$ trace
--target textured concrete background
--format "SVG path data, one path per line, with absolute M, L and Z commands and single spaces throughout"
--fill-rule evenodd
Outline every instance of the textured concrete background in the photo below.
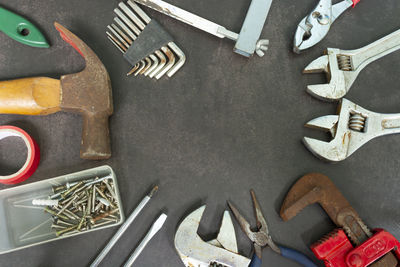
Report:
M 129 214 L 153 184 L 160 184 L 160 191 L 113 249 L 102 266 L 120 266 L 140 241 L 154 219 L 164 210 L 170 217 L 162 230 L 149 244 L 137 260 L 136 266 L 181 266 L 181 261 L 175 251 L 173 241 L 177 225 L 184 216 L 202 204 L 208 204 L 199 232 L 204 237 L 212 237 L 217 231 L 227 199 L 232 200 L 254 224 L 249 188 L 254 188 L 276 242 L 299 250 L 312 257 L 309 245 L 334 228 L 330 220 L 318 205 L 310 206 L 290 222 L 284 223 L 278 213 L 284 196 L 295 181 L 307 172 L 322 172 L 330 177 L 369 226 L 385 228 L 400 239 L 399 182 L 400 136 L 390 136 L 377 139 L 364 146 L 346 161 L 333 165 L 318 160 L 301 143 L 302 136 L 326 137 L 322 134 L 302 127 L 308 120 L 335 112 L 336 104 L 322 102 L 313 98 L 305 92 L 306 85 L 325 81 L 324 75 L 302 75 L 301 71 L 311 61 L 321 55 L 326 46 L 347 49 L 359 48 L 399 28 L 400 1 L 396 0 L 375 1 L 364 0 L 353 10 L 348 11 L 335 22 L 326 39 L 302 55 L 291 53 L 293 35 L 299 22 L 317 4 L 317 0 L 287 1 L 274 1 L 263 32 L 262 37 L 270 39 L 271 45 L 265 57 L 247 59 L 232 53 L 233 43 L 228 40 L 222 40 L 145 8 L 149 14 L 167 28 L 188 57 L 187 63 L 172 79 L 164 78 L 158 81 L 124 76 L 130 67 L 120 53 L 106 38 L 105 28 L 112 20 L 117 1 L 109 0 L 84 1 L 2 0 L 1 5 L 29 18 L 45 32 L 52 45 L 50 49 L 35 49 L 20 44 L 0 33 L 0 80 L 22 77 L 47 76 L 58 78 L 61 74 L 74 73 L 83 68 L 84 62 L 77 52 L 60 38 L 52 23 L 58 21 L 80 37 L 95 51 L 107 68 L 112 79 L 115 112 L 110 121 L 113 155 L 110 160 L 98 162 L 81 160 L 79 154 L 81 135 L 81 118 L 77 115 L 59 113 L 44 117 L 0 115 L 0 125 L 8 124 L 22 127 L 38 141 L 42 154 L 41 163 L 36 173 L 25 184 L 105 164 L 112 166 L 117 174 L 125 213 Z M 113 228 L 42 245 L 0 256 L 0 266 L 86 266 L 92 261 L 117 229 Z M 400 112 L 399 68 L 400 52 L 396 52 L 372 64 L 362 71 L 346 98 L 351 100 L 370 110 L 391 113 Z M 250 0 L 204 0 L 200 1 L 168 0 L 173 3 L 223 25 L 232 30 L 240 31 Z M 0 142 L 1 168 L 7 171 L 22 159 L 23 145 Z M 266 248 L 263 252 L 264 266 L 298 266 L 283 258 Z M 241 254 L 249 256 L 252 249 L 250 243 L 237 226 L 238 245 Z

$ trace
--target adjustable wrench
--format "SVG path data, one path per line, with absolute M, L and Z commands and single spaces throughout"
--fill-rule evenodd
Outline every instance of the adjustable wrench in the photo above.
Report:
M 224 27 L 208 20 L 165 2 L 161 0 L 133 0 L 166 15 L 186 23 L 197 28 L 221 38 L 227 38 L 236 41 L 234 52 L 247 57 L 251 57 L 255 51 L 259 57 L 264 56 L 264 52 L 268 49 L 269 40 L 263 39 L 259 39 L 271 5 L 272 0 L 252 0 L 246 17 L 239 34 L 228 30 Z
M 348 266 L 362 267 L 366 266 L 381 267 L 396 267 L 400 256 L 399 252 L 396 248 L 400 243 L 386 231 L 378 230 L 378 234 L 373 234 L 361 219 L 357 213 L 351 206 L 338 189 L 328 177 L 324 175 L 316 173 L 312 173 L 304 176 L 297 181 L 292 187 L 288 193 L 281 207 L 280 215 L 284 221 L 288 221 L 298 214 L 300 211 L 309 205 L 316 203 L 320 204 L 335 224 L 344 230 L 335 231 L 323 238 L 312 246 L 312 250 L 320 259 L 324 259 L 327 266 L 331 267 Z M 339 242 L 336 242 L 341 232 L 345 231 L 350 241 L 346 237 Z M 358 247 L 354 248 L 351 242 Z
M 384 135 L 400 133 L 400 114 L 383 114 L 377 113 L 367 110 L 348 100 L 343 98 L 339 104 L 338 115 L 328 115 L 311 120 L 304 126 L 330 132 L 333 139 L 329 142 L 320 141 L 312 138 L 304 137 L 303 141 L 306 147 L 315 155 L 320 158 L 328 161 L 337 162 L 345 159 L 355 152 L 360 147 L 372 139 Z
M 207 242 L 202 239 L 197 233 L 200 222 L 206 206 L 204 205 L 191 213 L 182 221 L 177 230 L 175 236 L 175 247 L 185 266 L 191 267 L 195 266 L 200 267 L 225 266 L 230 267 L 248 267 L 251 260 L 237 253 L 238 251 L 234 227 L 228 211 L 225 211 L 219 233 L 216 239 Z
M 329 82 L 328 84 L 308 85 L 307 88 L 307 92 L 320 99 L 331 101 L 340 99 L 347 93 L 362 69 L 372 62 L 399 49 L 400 49 L 400 29 L 362 48 L 354 50 L 342 50 L 334 48 L 328 48 L 325 55 L 320 57 L 313 61 L 305 68 L 304 73 L 316 73 L 325 72 Z

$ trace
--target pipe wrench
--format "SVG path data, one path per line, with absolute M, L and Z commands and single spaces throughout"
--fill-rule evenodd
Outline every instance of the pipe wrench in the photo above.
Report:
M 281 207 L 280 215 L 284 221 L 290 220 L 306 207 L 317 202 L 322 207 L 334 223 L 339 227 L 312 245 L 311 249 L 318 258 L 324 260 L 326 267 L 393 267 L 398 266 L 400 255 L 399 249 L 400 243 L 394 236 L 382 229 L 376 229 L 372 232 L 360 218 L 358 214 L 339 190 L 327 176 L 317 173 L 310 173 L 299 179 L 292 187 L 288 193 Z
M 315 45 L 323 39 L 327 34 L 331 26 L 336 19 L 345 11 L 351 7 L 355 7 L 360 0 L 344 0 L 336 4 L 332 4 L 332 0 L 320 0 L 317 6 L 313 9 L 309 15 L 302 19 L 297 28 L 294 39 L 294 46 L 293 50 L 296 54 Z
M 0 31 L 4 33 L 13 39 L 23 44 L 34 47 L 44 48 L 48 48 L 49 46 L 44 36 L 39 29 L 26 19 L 4 8 L 0 7 Z

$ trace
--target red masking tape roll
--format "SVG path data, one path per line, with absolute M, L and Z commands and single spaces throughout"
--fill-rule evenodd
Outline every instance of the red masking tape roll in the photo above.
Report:
M 11 126 L 0 126 L 0 140 L 5 138 L 14 136 L 16 137 L 20 137 L 24 142 L 27 147 L 27 157 L 26 161 L 21 169 L 15 173 L 10 175 L 4 176 L 0 175 L 0 183 L 7 184 L 16 184 L 24 181 L 30 177 L 36 170 L 39 164 L 40 158 L 40 153 L 39 148 L 36 142 L 23 130 L 17 127 Z

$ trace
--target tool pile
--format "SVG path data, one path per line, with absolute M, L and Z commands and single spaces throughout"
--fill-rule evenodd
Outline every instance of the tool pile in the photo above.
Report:
M 125 221 L 115 173 L 109 165 L 95 168 L 0 191 L 0 254 L 113 226 L 122 225 L 93 261 L 91 267 L 99 266 L 158 190 L 158 186 L 153 186 Z M 165 76 L 172 77 L 186 62 L 186 55 L 162 25 L 148 16 L 138 3 L 218 37 L 232 39 L 235 43 L 233 52 L 248 58 L 255 53 L 260 57 L 265 56 L 270 40 L 260 38 L 273 0 L 251 0 L 243 25 L 238 33 L 161 0 L 128 0 L 115 6 L 113 22 L 107 26 L 106 35 L 110 42 L 120 51 L 133 68 L 127 73 L 158 79 Z M 77 73 L 64 75 L 57 79 L 42 77 L 23 78 L 0 82 L 0 114 L 46 115 L 62 111 L 81 114 L 83 119 L 80 156 L 84 159 L 103 160 L 111 157 L 110 133 L 108 120 L 114 110 L 110 77 L 103 63 L 89 46 L 66 28 L 55 21 L 54 26 L 64 41 L 70 44 L 85 60 L 85 68 Z M 333 139 L 329 143 L 304 136 L 303 143 L 317 157 L 330 162 L 338 162 L 346 159 L 367 142 L 377 137 L 400 132 L 400 114 L 381 114 L 367 110 L 344 97 L 350 89 L 361 71 L 370 63 L 400 49 L 400 29 L 364 47 L 354 50 L 343 50 L 336 48 L 327 48 L 324 55 L 314 60 L 304 69 L 304 73 L 325 73 L 329 82 L 324 84 L 307 85 L 307 93 L 321 100 L 339 102 L 337 115 L 328 115 L 311 120 L 304 126 L 329 132 Z M 281 205 L 280 216 L 283 221 L 291 220 L 307 206 L 316 203 L 320 204 L 337 228 L 310 246 L 316 258 L 323 261 L 327 267 L 362 267 L 371 266 L 394 267 L 400 264 L 400 242 L 386 230 L 369 228 L 331 180 L 323 174 L 311 173 L 299 179 L 291 188 Z M 316 263 L 302 252 L 276 244 L 273 240 L 255 193 L 250 191 L 255 213 L 256 227 L 252 228 L 250 223 L 231 201 L 226 202 L 231 211 L 225 210 L 217 237 L 206 241 L 197 233 L 206 205 L 197 208 L 183 219 L 176 230 L 174 242 L 176 251 L 185 266 L 218 267 L 257 267 L 262 265 L 262 249 L 268 246 L 276 253 L 305 267 L 317 267 Z M 331 0 L 320 0 L 318 4 L 298 25 L 294 38 L 293 52 L 299 54 L 315 45 L 324 39 L 336 19 L 348 9 L 357 5 L 361 0 L 346 0 L 333 4 Z M 33 47 L 48 48 L 49 44 L 39 29 L 26 19 L 10 11 L 0 7 L 0 31 L 19 42 Z M 7 184 L 21 183 L 30 177 L 38 167 L 40 156 L 38 143 L 19 127 L 2 125 L 0 129 L 0 140 L 10 137 L 17 137 L 23 140 L 28 152 L 26 161 L 20 170 L 10 175 L 0 175 L 0 183 Z M 123 266 L 132 266 L 147 244 L 162 228 L 168 216 L 161 211 L 154 223 Z M 234 224 L 230 212 L 235 218 L 239 226 L 254 246 L 254 253 L 250 258 L 239 253 Z

